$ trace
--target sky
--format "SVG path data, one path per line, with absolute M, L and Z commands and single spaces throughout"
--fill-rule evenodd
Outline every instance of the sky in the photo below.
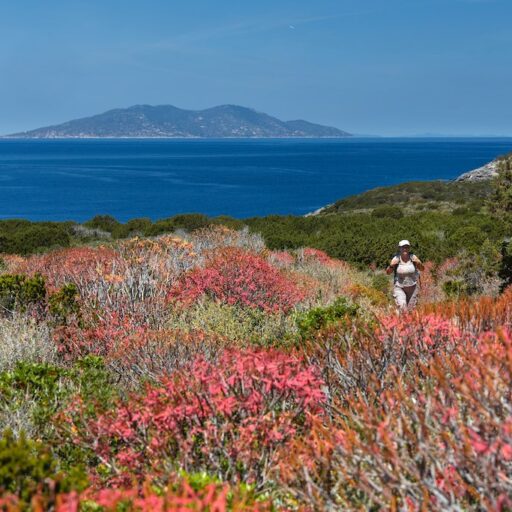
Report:
M 457 135 L 512 135 L 512 0 L 185 0 L 0 0 L 0 135 L 45 126 L 136 104 L 169 104 L 188 109 L 202 109 L 221 104 L 239 104 L 287 120 L 300 118 L 341 128 L 352 133 L 391 136 L 434 134 Z

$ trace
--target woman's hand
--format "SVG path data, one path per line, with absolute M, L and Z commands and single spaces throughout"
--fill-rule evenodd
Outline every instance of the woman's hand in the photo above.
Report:
M 389 265 L 386 270 L 386 274 L 390 274 L 394 271 L 394 267 L 396 267 L 399 263 L 399 258 L 395 256 L 391 261 Z

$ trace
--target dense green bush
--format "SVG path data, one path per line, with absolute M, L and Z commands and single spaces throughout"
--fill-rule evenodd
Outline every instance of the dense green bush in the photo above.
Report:
M 487 238 L 485 233 L 478 226 L 462 226 L 450 235 L 449 240 L 454 247 L 459 247 L 462 249 L 467 249 L 472 252 L 478 251 L 479 249 Z
M 40 442 L 29 439 L 22 433 L 18 438 L 8 429 L 0 437 L 0 494 L 9 493 L 16 495 L 21 501 L 20 506 L 24 509 L 29 509 L 30 500 L 35 494 L 49 499 L 59 492 L 68 492 L 73 489 L 84 489 L 87 483 L 87 479 L 84 473 L 76 469 L 67 475 L 60 471 L 57 462 L 48 446 Z
M 404 215 L 403 209 L 397 206 L 387 205 L 377 206 L 371 213 L 372 218 L 394 218 L 399 219 L 403 217 Z
M 98 357 L 89 356 L 77 361 L 72 367 L 62 367 L 44 363 L 38 363 L 18 362 L 14 369 L 0 373 L 0 411 L 16 414 L 18 410 L 26 408 L 28 403 L 32 405 L 29 419 L 39 438 L 51 444 L 54 440 L 55 432 L 55 426 L 52 422 L 54 416 L 68 405 L 70 400 L 78 396 L 83 402 L 92 406 L 97 403 L 104 407 L 108 407 L 115 394 L 115 389 L 102 359 Z M 61 451 L 71 450 L 71 447 L 60 446 Z
M 501 283 L 500 275 L 500 268 L 502 268 L 502 256 L 499 251 L 497 246 L 486 239 L 482 243 L 480 247 L 470 251 L 466 249 L 461 250 L 457 255 L 458 264 L 444 276 L 446 280 L 443 284 L 443 290 L 449 298 L 454 298 L 462 296 L 481 295 L 498 295 Z
M 112 233 L 121 226 L 121 223 L 113 217 L 109 215 L 98 215 L 83 224 L 85 226 L 92 229 L 98 229 L 107 232 Z
M 150 229 L 152 225 L 151 219 L 147 218 L 136 218 L 130 220 L 124 224 L 120 224 L 111 232 L 115 238 L 127 238 L 137 236 L 144 236 Z
M 377 218 L 365 213 L 306 217 L 274 216 L 247 219 L 246 222 L 252 231 L 261 233 L 270 249 L 298 248 L 306 246 L 313 247 L 326 251 L 330 256 L 363 266 L 369 265 L 373 263 L 380 267 L 385 267 L 396 250 L 397 241 L 405 238 L 411 240 L 414 252 L 424 261 L 431 260 L 439 263 L 447 258 L 455 256 L 461 249 L 473 250 L 486 238 L 498 245 L 505 234 L 505 226 L 492 220 L 489 215 L 482 213 L 474 213 L 463 217 L 446 212 L 426 212 L 406 215 L 402 218 Z
M 1 313 L 11 313 L 16 309 L 25 310 L 30 306 L 35 306 L 44 307 L 46 299 L 46 290 L 44 278 L 38 274 L 30 278 L 25 275 L 11 274 L 0 275 L 0 303 Z
M 345 297 L 340 297 L 329 306 L 314 308 L 304 313 L 299 314 L 296 318 L 296 323 L 301 337 L 306 338 L 312 336 L 316 332 L 328 326 L 342 322 L 347 318 L 356 316 L 359 306 L 349 303 Z
M 209 226 L 212 222 L 210 218 L 202 214 L 185 214 L 181 215 L 177 215 L 173 217 L 156 221 L 156 222 L 145 231 L 148 236 L 153 236 L 174 231 L 181 229 L 189 232 Z
M 502 243 L 500 250 L 501 254 L 501 265 L 499 271 L 499 276 L 502 280 L 502 290 L 511 285 L 512 285 L 512 238 L 506 238 Z
M 498 160 L 498 176 L 492 180 L 492 193 L 487 204 L 489 209 L 492 213 L 497 221 L 506 224 L 510 235 L 512 231 L 512 154 L 502 156 Z
M 66 247 L 70 245 L 72 240 L 72 229 L 73 223 L 66 222 L 60 223 L 45 222 L 37 223 L 21 220 L 5 220 L 0 222 L 0 253 L 7 253 L 28 254 L 55 247 Z
M 372 276 L 372 287 L 379 291 L 383 293 L 387 293 L 389 292 L 390 284 L 390 277 L 387 275 L 382 273 L 378 273 Z

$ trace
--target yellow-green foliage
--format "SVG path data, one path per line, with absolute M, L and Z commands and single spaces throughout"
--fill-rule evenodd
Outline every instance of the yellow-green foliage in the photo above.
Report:
M 29 504 L 32 496 L 36 493 L 41 496 L 83 488 L 87 482 L 85 476 L 76 471 L 65 475 L 59 471 L 58 465 L 49 448 L 40 442 L 29 439 L 22 433 L 18 438 L 11 431 L 7 430 L 0 437 L 0 491 L 14 494 L 21 500 L 19 508 L 29 510 Z
M 205 299 L 187 309 L 175 310 L 171 313 L 166 326 L 171 329 L 176 329 L 186 332 L 200 331 L 222 337 L 229 341 L 240 343 L 248 343 L 260 345 L 285 344 L 297 334 L 297 330 L 294 320 L 291 315 L 286 315 L 280 312 L 271 314 L 254 308 L 247 308 L 229 305 L 205 298 Z

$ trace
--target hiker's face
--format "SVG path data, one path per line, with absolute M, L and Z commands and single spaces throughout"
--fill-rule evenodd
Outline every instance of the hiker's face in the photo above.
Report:
M 402 246 L 400 249 L 402 254 L 408 254 L 410 251 L 410 246 L 409 246 L 405 245 L 407 246 Z

